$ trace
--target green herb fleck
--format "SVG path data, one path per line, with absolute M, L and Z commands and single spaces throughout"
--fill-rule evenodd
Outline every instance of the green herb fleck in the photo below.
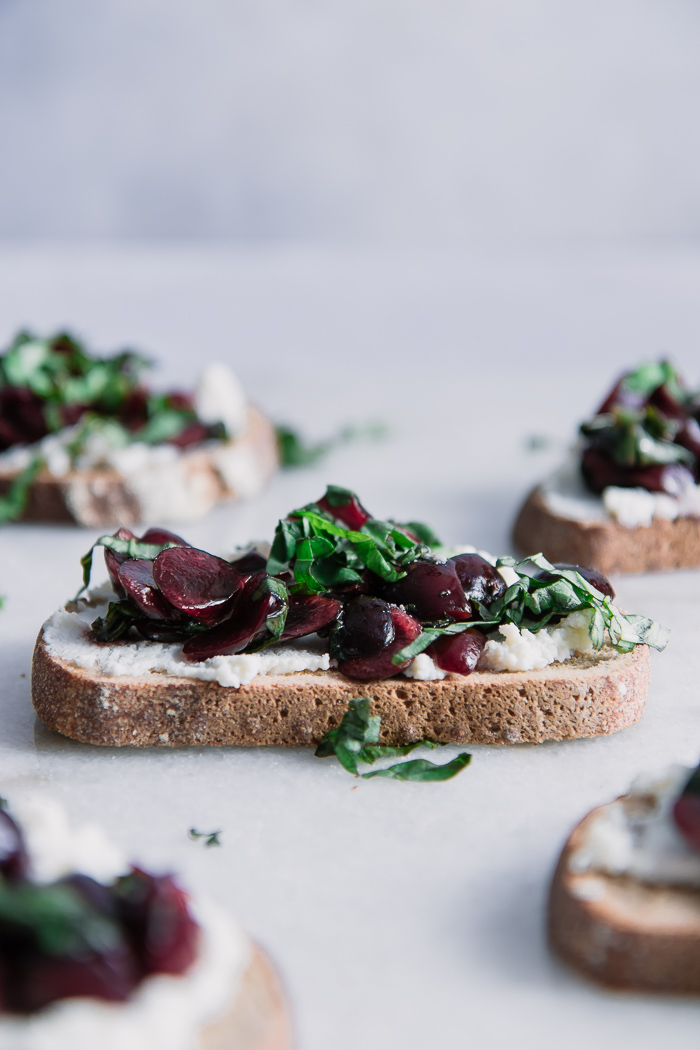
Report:
M 334 755 L 347 771 L 364 779 L 376 777 L 418 782 L 442 781 L 451 779 L 470 762 L 472 756 L 463 752 L 450 762 L 440 765 L 421 759 L 398 763 L 386 768 L 365 773 L 358 773 L 358 762 L 371 765 L 378 759 L 408 755 L 417 747 L 424 746 L 432 749 L 440 745 L 427 740 L 396 746 L 378 744 L 382 718 L 370 714 L 370 701 L 367 697 L 350 700 L 349 706 L 339 726 L 325 734 L 315 753 L 316 757 L 329 757 Z
M 203 839 L 205 847 L 221 846 L 220 836 L 223 832 L 219 830 L 212 832 L 202 832 L 198 831 L 194 828 L 190 828 L 188 833 L 190 840 L 197 841 Z
M 378 423 L 372 423 L 365 426 L 350 426 L 343 429 L 333 436 L 317 443 L 307 443 L 295 429 L 280 423 L 276 428 L 281 465 L 286 468 L 291 468 L 311 465 L 336 448 L 354 441 L 366 439 L 377 440 L 385 437 L 387 433 L 386 425 Z
M 4 496 L 0 497 L 0 524 L 20 519 L 26 508 L 30 489 L 43 465 L 43 458 L 35 457 L 29 465 L 22 470 L 12 482 Z

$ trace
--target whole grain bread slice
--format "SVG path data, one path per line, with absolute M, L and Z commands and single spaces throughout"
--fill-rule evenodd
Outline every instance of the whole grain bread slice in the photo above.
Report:
M 233 440 L 185 450 L 181 457 L 180 483 L 182 487 L 182 502 L 187 508 L 185 518 L 190 519 L 208 512 L 216 503 L 250 494 L 255 486 L 261 487 L 280 465 L 276 428 L 256 409 L 249 406 L 245 430 Z M 135 524 L 159 516 L 154 508 L 147 514 L 142 497 L 130 482 L 130 478 L 114 469 L 81 471 L 73 470 L 60 477 L 53 476 L 44 467 L 32 484 L 21 520 L 31 522 L 68 523 L 91 527 Z M 0 471 L 0 496 L 6 494 L 17 474 Z M 231 469 L 222 470 L 219 458 L 221 451 L 233 458 Z M 165 511 L 162 516 L 173 520 Z
M 536 488 L 528 496 L 517 517 L 513 531 L 514 543 L 521 552 L 541 551 L 551 562 L 565 562 L 592 567 L 606 574 L 625 573 L 630 574 L 679 568 L 700 566 L 700 518 L 680 517 L 673 521 L 655 517 L 649 526 L 627 527 L 614 520 L 581 521 L 555 514 L 549 508 L 540 488 Z
M 700 994 L 700 890 L 646 884 L 627 876 L 614 876 L 598 873 L 578 873 L 572 870 L 571 860 L 585 838 L 589 825 L 606 807 L 597 807 L 579 823 L 568 838 L 554 875 L 548 904 L 548 934 L 551 947 L 567 963 L 581 973 L 608 987 L 675 994 Z
M 200 1039 L 201 1050 L 291 1050 L 292 1043 L 290 1019 L 281 983 L 271 962 L 262 949 L 254 945 L 252 959 L 242 978 L 227 1014 L 203 1030 Z
M 476 671 L 468 676 L 450 676 L 438 681 L 417 681 L 402 677 L 368 682 L 354 681 L 333 670 L 260 677 L 237 689 L 202 680 L 153 674 L 140 677 L 111 677 L 72 665 L 49 651 L 41 631 L 33 655 L 31 688 L 34 710 L 50 729 L 89 744 L 121 746 L 253 745 L 312 746 L 340 722 L 351 698 L 370 697 L 373 713 L 382 716 L 382 743 L 403 744 L 426 738 L 445 743 L 536 743 L 613 733 L 637 721 L 643 713 L 649 682 L 649 650 L 641 645 L 625 655 L 609 649 L 537 670 L 499 673 Z

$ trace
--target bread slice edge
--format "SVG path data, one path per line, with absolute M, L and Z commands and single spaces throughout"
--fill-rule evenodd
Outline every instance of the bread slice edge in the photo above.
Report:
M 369 697 L 382 722 L 382 743 L 403 744 L 427 738 L 443 743 L 476 744 L 533 743 L 614 733 L 636 722 L 643 713 L 650 677 L 649 647 L 639 645 L 631 652 L 550 665 L 543 670 L 524 672 L 475 672 L 468 676 L 449 676 L 439 681 L 418 681 L 401 677 L 368 682 L 354 681 L 334 670 L 259 677 L 237 689 L 210 681 L 161 675 L 111 677 L 72 665 L 49 651 L 41 630 L 32 661 L 31 694 L 35 711 L 48 728 L 71 738 L 95 745 L 144 747 L 206 745 L 316 746 L 328 730 L 338 725 L 352 698 Z

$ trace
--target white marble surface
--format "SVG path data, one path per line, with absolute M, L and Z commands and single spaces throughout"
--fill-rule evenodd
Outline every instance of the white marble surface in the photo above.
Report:
M 693 1002 L 608 994 L 578 980 L 549 957 L 543 938 L 543 908 L 549 877 L 566 833 L 587 810 L 623 791 L 638 770 L 696 758 L 700 750 L 700 614 L 697 572 L 616 580 L 621 605 L 659 618 L 675 632 L 667 653 L 653 656 L 653 681 L 646 715 L 639 725 L 610 738 L 534 747 L 472 748 L 473 764 L 454 781 L 437 786 L 355 781 L 335 763 L 302 750 L 123 750 L 90 748 L 51 735 L 32 716 L 27 675 L 34 636 L 44 616 L 76 590 L 80 558 L 92 534 L 67 528 L 9 527 L 0 531 L 0 591 L 7 597 L 0 618 L 0 793 L 40 786 L 64 800 L 79 819 L 99 816 L 134 857 L 183 869 L 193 883 L 232 905 L 249 931 L 273 952 L 289 987 L 301 1050 L 404 1047 L 585 1048 L 596 1042 L 621 1048 L 696 1047 L 700 1007 Z M 557 457 L 525 450 L 526 435 L 543 432 L 563 441 L 595 403 L 617 368 L 665 348 L 699 381 L 696 352 L 700 314 L 700 251 L 606 252 L 552 256 L 375 255 L 306 249 L 264 250 L 105 248 L 20 250 L 0 247 L 0 332 L 5 339 L 22 322 L 40 329 L 70 322 L 106 349 L 128 340 L 162 358 L 165 379 L 187 382 L 203 359 L 223 355 L 237 366 L 251 393 L 277 416 L 303 424 L 319 435 L 339 422 L 381 417 L 393 426 L 386 443 L 345 448 L 315 468 L 281 476 L 255 505 L 221 509 L 185 534 L 212 548 L 269 534 L 279 514 L 318 495 L 327 481 L 354 486 L 376 514 L 428 520 L 448 541 L 467 540 L 496 551 L 507 549 L 509 524 L 522 493 Z M 207 849 L 186 838 L 190 826 L 223 830 L 221 849 Z

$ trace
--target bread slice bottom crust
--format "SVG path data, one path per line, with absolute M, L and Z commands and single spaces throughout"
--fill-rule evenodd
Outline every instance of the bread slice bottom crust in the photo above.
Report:
M 207 1027 L 200 1035 L 201 1050 L 291 1050 L 292 1042 L 290 1018 L 281 983 L 270 960 L 261 948 L 254 944 L 252 960 L 242 977 L 236 994 L 228 1011 L 222 1018 Z
M 567 562 L 595 568 L 607 575 L 618 573 L 630 574 L 700 566 L 700 518 L 680 517 L 673 521 L 654 517 L 650 526 L 627 527 L 612 519 L 600 521 L 580 521 L 555 514 L 550 510 L 540 488 L 536 488 L 528 496 L 518 515 L 513 530 L 513 540 L 519 550 L 526 554 L 541 551 L 551 562 Z
M 614 876 L 592 872 L 580 875 L 571 870 L 571 858 L 583 842 L 590 824 L 606 807 L 598 807 L 585 817 L 572 832 L 564 848 L 553 878 L 548 907 L 548 938 L 553 951 L 577 971 L 609 988 L 651 992 L 700 995 L 700 890 L 646 884 L 627 876 Z M 587 898 L 592 879 L 596 888 L 593 900 Z
M 445 743 L 476 744 L 536 743 L 613 733 L 637 721 L 642 716 L 649 683 L 649 654 L 647 646 L 638 646 L 628 654 L 596 654 L 528 672 L 479 672 L 427 682 L 400 677 L 372 682 L 353 681 L 333 670 L 260 677 L 237 689 L 206 681 L 153 674 L 142 677 L 110 677 L 72 665 L 49 653 L 41 632 L 33 656 L 31 690 L 35 712 L 49 728 L 74 739 L 96 745 L 136 746 L 241 745 L 314 746 L 340 722 L 351 698 L 371 697 L 373 712 L 382 718 L 382 743 L 403 744 L 426 738 Z
M 54 477 L 44 468 L 30 488 L 26 507 L 20 520 L 31 522 L 66 523 L 95 527 L 138 524 L 144 520 L 144 508 L 129 482 L 129 478 L 114 469 L 72 471 L 62 477 Z M 190 503 L 196 501 L 199 513 L 190 515 L 196 517 L 207 512 L 218 502 L 233 500 L 246 493 L 247 478 L 241 478 L 241 493 L 230 478 L 226 480 L 216 467 L 215 455 L 204 445 L 186 450 L 182 453 L 182 462 Z M 245 462 L 244 473 L 254 470 L 262 486 L 279 467 L 279 453 L 275 428 L 258 409 L 248 407 L 246 429 L 233 440 L 225 444 Z M 17 474 L 0 471 L 0 497 L 7 492 Z

